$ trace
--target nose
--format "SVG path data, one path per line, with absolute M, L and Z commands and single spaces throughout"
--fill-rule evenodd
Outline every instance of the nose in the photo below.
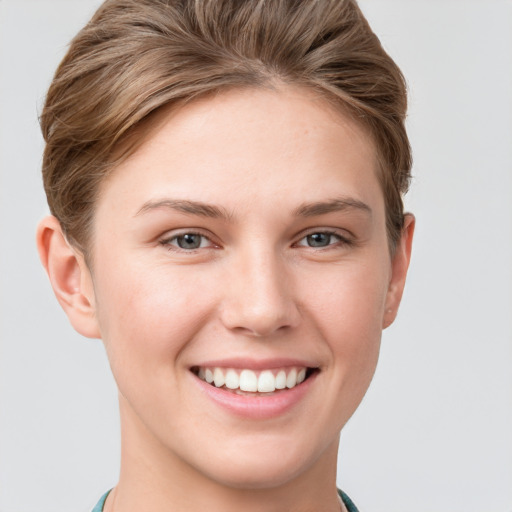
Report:
M 221 320 L 226 328 L 251 336 L 260 337 L 267 337 L 279 331 L 283 331 L 294 327 L 298 324 L 300 317 L 297 301 L 293 291 L 293 281 L 291 273 L 287 271 L 285 263 L 270 251 L 264 253 L 255 251 L 250 255 L 241 255 L 236 262 L 232 261 L 227 272 L 224 289 L 224 298 L 221 309 Z

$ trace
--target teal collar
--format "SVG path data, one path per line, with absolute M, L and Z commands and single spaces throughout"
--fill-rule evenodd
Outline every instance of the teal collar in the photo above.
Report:
M 358 512 L 357 508 L 350 498 L 342 491 L 338 488 L 338 493 L 347 508 L 348 512 Z M 110 492 L 110 489 L 102 496 L 92 511 L 93 512 L 103 512 L 103 508 L 107 497 Z

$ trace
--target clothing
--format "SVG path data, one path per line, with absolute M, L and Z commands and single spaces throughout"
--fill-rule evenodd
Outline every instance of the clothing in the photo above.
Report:
M 358 512 L 358 510 L 350 498 L 342 491 L 338 489 L 338 493 L 340 496 L 348 511 L 349 512 Z M 101 498 L 97 504 L 91 512 L 102 512 L 105 501 L 110 491 L 107 491 Z
M 96 505 L 93 509 L 92 512 L 102 512 L 103 510 L 104 504 L 108 495 L 110 492 L 110 490 L 109 490 L 102 496 Z
M 342 490 L 338 489 L 338 493 L 340 496 L 342 500 L 348 511 L 349 512 L 358 512 L 358 510 L 354 503 L 352 501 Z

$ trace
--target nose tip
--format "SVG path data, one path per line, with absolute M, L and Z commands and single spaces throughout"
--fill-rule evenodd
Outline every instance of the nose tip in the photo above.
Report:
M 225 298 L 221 315 L 222 321 L 226 328 L 254 337 L 267 337 L 277 332 L 281 332 L 296 326 L 299 320 L 299 313 L 293 291 L 291 280 L 285 271 L 267 260 L 260 265 L 252 265 L 250 270 L 245 265 L 236 276 L 231 275 L 230 284 L 226 287 Z
M 239 302 L 235 305 L 231 306 L 224 311 L 223 320 L 227 328 L 248 335 L 256 337 L 267 337 L 278 331 L 283 331 L 288 328 L 293 327 L 294 323 L 291 316 L 285 308 L 276 306 L 270 302 L 256 306 L 245 305 Z

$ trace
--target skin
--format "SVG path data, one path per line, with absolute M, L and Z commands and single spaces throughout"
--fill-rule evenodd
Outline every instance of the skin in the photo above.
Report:
M 230 91 L 195 101 L 179 109 L 161 113 L 158 127 L 139 149 L 103 182 L 97 204 L 92 245 L 92 273 L 80 253 L 67 243 L 55 218 L 45 218 L 38 229 L 38 247 L 57 297 L 76 330 L 88 337 L 102 337 L 119 390 L 122 433 L 122 464 L 119 484 L 107 499 L 106 512 L 183 510 L 198 511 L 340 511 L 335 485 L 339 433 L 364 396 L 377 364 L 382 329 L 394 321 L 402 293 L 410 257 L 414 218 L 407 215 L 403 235 L 393 255 L 389 253 L 385 222 L 384 200 L 377 176 L 378 170 L 374 144 L 363 129 L 310 91 L 284 86 L 278 90 Z M 288 357 L 305 359 L 320 370 L 300 405 L 272 419 L 250 420 L 225 412 L 198 390 L 190 366 L 226 357 L 257 359 Z M 176 201 L 194 201 L 218 208 L 220 217 L 176 210 Z M 198 249 L 179 249 L 177 236 L 192 232 L 202 235 Z M 325 232 L 322 247 L 311 247 L 308 235 Z M 304 208 L 309 203 L 322 203 L 322 209 Z

